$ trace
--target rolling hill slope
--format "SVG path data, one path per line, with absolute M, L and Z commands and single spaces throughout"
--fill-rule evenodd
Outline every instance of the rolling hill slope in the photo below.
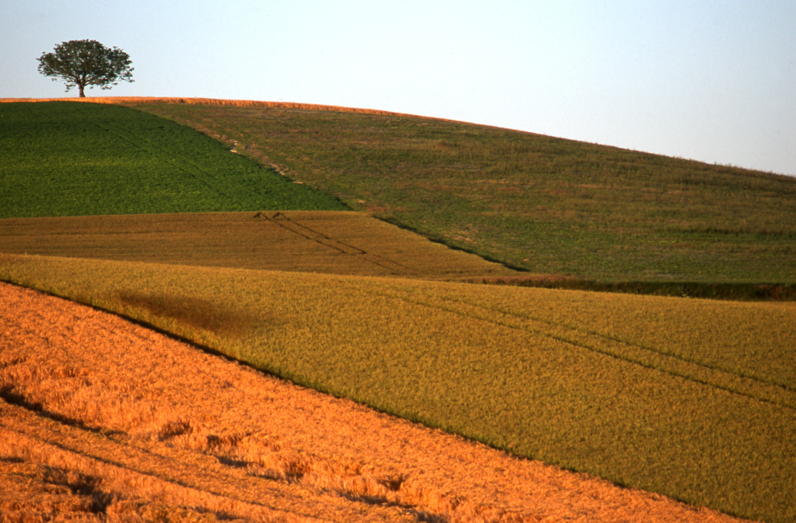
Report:
M 795 374 L 796 303 L 743 303 L 436 282 L 399 278 L 383 278 L 0 254 L 0 278 L 120 314 L 305 386 L 355 400 L 371 407 L 471 438 L 527 458 L 536 459 L 742 517 L 785 523 L 796 517 L 796 378 Z
M 241 152 L 291 177 L 335 196 L 355 210 L 362 210 L 450 245 L 536 273 L 558 274 L 593 280 L 612 281 L 796 283 L 796 178 L 702 163 L 484 126 L 396 114 L 285 104 L 199 100 L 194 103 L 159 103 L 152 99 L 123 100 L 135 108 L 182 122 L 236 146 Z
M 787 178 L 459 123 L 375 112 L 274 104 L 155 103 L 151 100 L 111 100 L 162 114 L 226 141 L 228 148 L 192 132 L 198 150 L 172 155 L 161 132 L 174 124 L 123 108 L 72 104 L 98 116 L 85 118 L 86 139 L 64 139 L 65 123 L 52 140 L 64 146 L 38 154 L 48 126 L 5 124 L 4 143 L 21 147 L 4 159 L 2 205 L 13 218 L 0 219 L 0 278 L 117 313 L 292 380 L 508 450 L 737 515 L 785 523 L 796 516 L 791 494 L 796 484 L 796 379 L 794 375 L 795 303 L 738 303 L 472 285 L 416 279 L 515 275 L 514 270 L 420 240 L 419 236 L 359 213 L 287 211 L 280 206 L 362 210 L 428 236 L 529 270 L 605 281 L 794 282 L 794 182 Z M 11 104 L 29 112 L 82 111 L 59 104 Z M 231 147 L 283 172 L 276 176 L 228 151 Z M 132 132 L 121 124 L 125 117 L 150 123 Z M 162 187 L 168 195 L 149 208 L 154 189 Z M 287 192 L 271 201 L 269 180 Z M 3 118 L 15 111 L 0 105 Z

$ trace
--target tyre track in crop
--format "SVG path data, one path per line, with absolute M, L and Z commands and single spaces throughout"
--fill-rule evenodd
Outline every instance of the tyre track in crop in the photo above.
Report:
M 0 511 L 10 521 L 58 518 L 88 521 L 146 521 L 235 519 L 239 521 L 413 521 L 502 523 L 581 520 L 603 522 L 730 522 L 739 520 L 714 512 L 529 460 L 519 459 L 481 445 L 278 380 L 91 308 L 7 284 L 0 284 L 0 461 Z
M 338 251 L 343 254 L 358 257 L 375 266 L 386 269 L 395 275 L 418 276 L 417 272 L 407 266 L 390 259 L 365 251 L 350 244 L 337 240 L 310 228 L 294 220 L 280 212 L 270 213 L 263 212 L 255 214 L 255 218 L 265 218 L 268 222 L 276 225 L 292 233 L 331 249 Z
M 576 347 L 674 376 L 705 386 L 791 409 L 796 411 L 796 391 L 781 385 L 765 381 L 750 375 L 745 375 L 687 359 L 663 350 L 644 346 L 603 334 L 570 326 L 525 314 L 518 314 L 504 309 L 488 307 L 462 299 L 440 298 L 428 296 L 421 297 L 393 291 L 389 292 L 372 292 L 377 295 L 388 297 L 450 313 L 487 322 L 508 328 L 530 332 Z

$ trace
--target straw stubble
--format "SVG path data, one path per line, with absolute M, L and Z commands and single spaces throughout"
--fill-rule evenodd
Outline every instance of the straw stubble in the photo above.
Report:
M 210 521 L 222 518 L 265 521 L 528 521 L 586 519 L 592 521 L 734 521 L 729 516 L 691 507 L 661 496 L 622 488 L 592 477 L 517 458 L 440 431 L 429 429 L 276 379 L 101 312 L 37 292 L 4 284 L 0 286 L 0 392 L 0 470 L 0 511 L 5 521 L 70 515 L 88 520 L 120 520 L 134 516 L 146 520 Z

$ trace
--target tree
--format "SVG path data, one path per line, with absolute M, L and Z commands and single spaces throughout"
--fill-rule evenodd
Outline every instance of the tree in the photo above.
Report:
M 54 81 L 65 80 L 67 93 L 74 86 L 79 87 L 79 97 L 85 97 L 84 90 L 86 86 L 99 86 L 103 89 L 110 89 L 112 85 L 116 85 L 122 80 L 133 83 L 131 61 L 128 54 L 117 48 L 109 49 L 99 42 L 92 40 L 73 40 L 56 45 L 52 53 L 44 53 L 38 59 L 39 63 L 38 71 L 45 76 L 52 77 Z

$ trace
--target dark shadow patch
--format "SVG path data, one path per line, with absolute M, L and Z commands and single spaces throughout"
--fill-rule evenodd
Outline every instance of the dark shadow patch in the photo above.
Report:
M 15 391 L 13 385 L 6 385 L 0 389 L 0 399 L 9 404 L 17 406 L 34 413 L 51 419 L 59 423 L 90 431 L 96 433 L 103 433 L 102 429 L 85 425 L 81 420 L 73 418 L 45 409 L 42 403 L 29 400 L 23 395 Z M 120 434 L 124 432 L 114 431 L 104 431 L 107 435 Z
M 158 434 L 159 441 L 166 441 L 175 437 L 180 436 L 185 434 L 189 434 L 193 432 L 193 428 L 189 422 L 185 421 L 178 421 L 174 422 L 171 422 L 162 427 Z
M 15 391 L 13 385 L 6 385 L 0 389 L 0 398 L 10 404 L 18 406 L 35 413 L 41 413 L 43 410 L 43 405 L 38 402 L 32 402 L 30 401 L 22 395 Z
M 100 487 L 101 480 L 95 477 L 82 474 L 74 471 L 57 468 L 48 468 L 44 477 L 44 481 L 49 484 L 65 486 L 70 490 L 73 495 L 79 496 L 88 499 L 89 503 L 88 510 L 93 513 L 98 514 L 104 514 L 108 506 L 115 501 L 115 496 L 108 492 L 103 491 Z
M 238 468 L 245 468 L 248 466 L 248 462 L 241 460 L 221 456 L 216 459 L 221 463 L 227 466 Z
M 616 293 L 736 301 L 796 301 L 796 284 L 734 283 L 714 283 L 678 281 L 668 282 L 651 281 L 647 282 L 599 282 L 574 278 L 538 275 L 515 277 L 494 277 L 470 278 L 455 280 L 469 283 L 544 288 L 550 289 Z
M 121 303 L 127 306 L 143 309 L 156 316 L 172 319 L 190 327 L 210 331 L 219 335 L 237 338 L 241 337 L 251 330 L 258 322 L 258 318 L 253 314 L 242 311 L 231 310 L 220 306 L 214 302 L 196 297 L 162 294 L 148 294 L 131 291 L 119 291 L 115 296 Z

